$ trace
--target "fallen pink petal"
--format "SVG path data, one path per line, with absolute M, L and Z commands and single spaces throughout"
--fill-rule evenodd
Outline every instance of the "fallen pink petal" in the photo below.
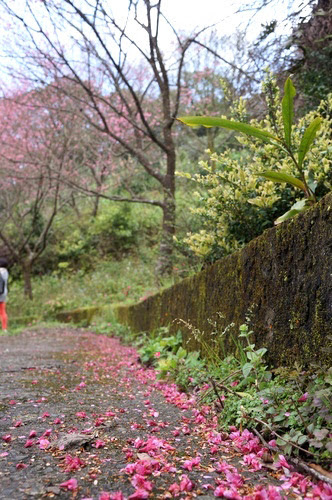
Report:
M 28 467 L 28 465 L 23 463 L 20 463 L 16 464 L 16 469 L 19 470 L 24 469 Z
M 76 479 L 74 478 L 72 478 L 60 484 L 60 487 L 64 489 L 71 491 L 77 490 L 78 486 L 78 483 Z
M 286 457 L 278 451 L 276 439 L 270 439 L 267 444 L 271 451 L 261 443 L 259 437 L 246 428 L 232 426 L 223 430 L 213 404 L 202 404 L 194 394 L 183 393 L 174 383 L 158 378 L 158 373 L 151 367 L 145 368 L 137 361 L 138 355 L 134 348 L 122 345 L 117 339 L 85 332 L 80 334 L 60 331 L 57 335 L 58 342 L 64 342 L 67 348 L 62 368 L 47 369 L 41 375 L 55 391 L 49 391 L 47 399 L 48 411 L 43 413 L 35 395 L 26 404 L 29 409 L 26 413 L 20 409 L 19 401 L 7 422 L 3 420 L 1 467 L 9 470 L 13 450 L 26 458 L 14 462 L 14 468 L 20 476 L 18 486 L 26 475 L 31 481 L 36 465 L 42 464 L 41 477 L 50 480 L 60 488 L 83 499 L 102 500 L 141 500 L 164 495 L 163 498 L 199 498 L 200 494 L 236 500 L 281 500 L 283 496 L 330 500 L 330 486 L 323 482 L 317 482 L 295 470 Z M 84 374 L 85 391 L 73 391 Z M 69 381 L 65 380 L 65 369 L 70 371 Z M 54 336 L 49 335 L 50 345 L 54 346 Z M 52 415 L 52 419 L 41 418 L 45 413 Z M 264 462 L 268 450 L 270 461 Z M 328 431 L 322 431 L 322 436 L 328 435 Z M 54 378 L 62 381 L 54 384 Z M 12 425 L 21 421 L 19 426 Z M 41 341 L 36 333 L 36 340 Z

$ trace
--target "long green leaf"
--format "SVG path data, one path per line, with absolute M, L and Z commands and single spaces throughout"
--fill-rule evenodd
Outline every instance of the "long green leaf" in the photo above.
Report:
M 291 218 L 300 213 L 308 208 L 307 199 L 302 199 L 292 205 L 291 209 L 275 220 L 274 224 L 277 225 Z
M 275 220 L 273 224 L 278 225 L 286 220 L 287 220 L 302 212 L 308 208 L 307 206 L 303 206 L 303 208 L 299 209 L 292 208 L 284 214 Z
M 282 113 L 284 128 L 285 141 L 288 147 L 292 146 L 291 145 L 291 131 L 294 114 L 294 106 L 293 102 L 296 94 L 296 91 L 290 78 L 287 78 L 284 88 L 284 96 L 282 100 Z
M 321 125 L 321 121 L 322 121 L 320 117 L 316 117 L 307 128 L 305 131 L 303 136 L 299 147 L 298 160 L 299 167 L 301 167 L 303 163 L 305 157 L 312 143 L 315 138 L 316 134 L 319 129 Z
M 262 129 L 257 128 L 247 124 L 226 119 L 216 117 L 200 116 L 186 116 L 184 117 L 179 117 L 178 120 L 187 125 L 191 126 L 220 127 L 235 130 L 248 135 L 256 137 L 262 140 L 268 141 L 271 139 L 279 141 L 281 140 L 272 134 Z
M 300 189 L 305 192 L 306 192 L 306 188 L 303 182 L 299 179 L 295 177 L 288 174 L 279 172 L 271 171 L 266 171 L 262 173 L 257 174 L 260 176 L 277 183 L 287 183 L 292 185 Z

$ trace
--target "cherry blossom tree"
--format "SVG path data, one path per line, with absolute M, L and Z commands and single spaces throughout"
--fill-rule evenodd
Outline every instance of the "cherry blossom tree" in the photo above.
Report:
M 45 94 L 38 92 L 21 92 L 0 99 L 0 190 L 1 194 L 0 211 L 0 240 L 7 251 L 11 261 L 16 263 L 21 267 L 24 280 L 24 291 L 27 297 L 32 298 L 31 274 L 33 266 L 45 249 L 57 212 L 66 201 L 70 193 L 70 189 L 62 187 L 61 178 L 70 158 L 71 152 L 72 132 L 69 127 L 65 128 L 59 120 L 55 110 L 45 109 L 43 102 Z
M 45 0 L 41 2 L 30 1 L 2 0 L 1 3 L 12 17 L 11 33 L 17 28 L 15 51 L 8 40 L 11 53 L 16 55 L 16 64 L 12 68 L 13 72 L 29 79 L 32 86 L 46 84 L 58 92 L 64 92 L 63 80 L 71 84 L 64 87 L 73 104 L 89 126 L 108 137 L 112 145 L 122 150 L 121 154 L 145 171 L 159 187 L 159 195 L 153 198 L 145 198 L 132 191 L 126 196 L 110 197 L 118 200 L 151 204 L 160 207 L 163 213 L 162 233 L 159 258 L 156 268 L 158 275 L 171 272 L 172 262 L 173 236 L 175 232 L 175 180 L 176 150 L 173 130 L 180 103 L 184 62 L 188 50 L 199 34 L 187 37 L 180 36 L 167 21 L 161 11 L 161 0 L 128 0 L 128 10 L 122 15 L 114 16 L 109 2 L 80 0 Z M 161 38 L 166 36 L 174 41 L 172 53 L 163 52 Z M 18 68 L 17 61 L 17 46 L 22 57 Z M 85 193 L 95 191 L 84 186 Z M 105 196 L 100 186 L 99 194 Z

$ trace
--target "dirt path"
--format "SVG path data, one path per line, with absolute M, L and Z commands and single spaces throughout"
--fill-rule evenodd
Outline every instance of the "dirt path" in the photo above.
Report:
M 69 498 L 101 500 L 112 500 L 154 498 L 191 498 L 197 496 L 202 499 L 220 497 L 237 499 L 320 498 L 325 486 L 315 486 L 306 478 L 279 465 L 263 462 L 264 453 L 256 438 L 248 433 L 233 432 L 228 436 L 218 432 L 215 414 L 210 407 L 197 408 L 194 399 L 178 392 L 176 387 L 157 380 L 154 371 L 145 369 L 138 364 L 136 351 L 132 348 L 121 346 L 117 339 L 107 337 L 80 330 L 54 329 L 27 331 L 16 337 L 0 336 L 0 499 L 15 500 L 34 498 Z

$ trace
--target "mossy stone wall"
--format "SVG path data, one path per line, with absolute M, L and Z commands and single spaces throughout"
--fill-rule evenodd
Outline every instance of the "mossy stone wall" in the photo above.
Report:
M 136 331 L 151 331 L 168 323 L 173 331 L 181 327 L 176 320 L 180 318 L 200 329 L 208 340 L 213 329 L 208 319 L 214 320 L 219 312 L 225 317 L 219 321 L 220 331 L 230 323 L 235 323 L 236 328 L 245 321 L 247 313 L 251 309 L 256 346 L 268 348 L 268 360 L 273 366 L 291 365 L 296 361 L 305 366 L 311 362 L 324 363 L 331 361 L 332 315 L 332 192 L 319 203 L 302 214 L 272 229 L 266 231 L 240 251 L 215 263 L 201 272 L 142 302 L 132 306 L 114 308 L 118 320 Z M 198 347 L 190 331 L 181 325 L 187 345 L 194 349 Z M 230 336 L 225 335 L 225 347 L 230 352 L 235 348 Z
M 101 309 L 100 307 L 86 307 L 84 308 L 79 308 L 74 310 L 68 311 L 63 311 L 57 312 L 54 316 L 57 320 L 65 323 L 69 323 L 71 322 L 77 324 L 82 324 L 88 326 L 91 322 L 94 315 L 99 313 Z

